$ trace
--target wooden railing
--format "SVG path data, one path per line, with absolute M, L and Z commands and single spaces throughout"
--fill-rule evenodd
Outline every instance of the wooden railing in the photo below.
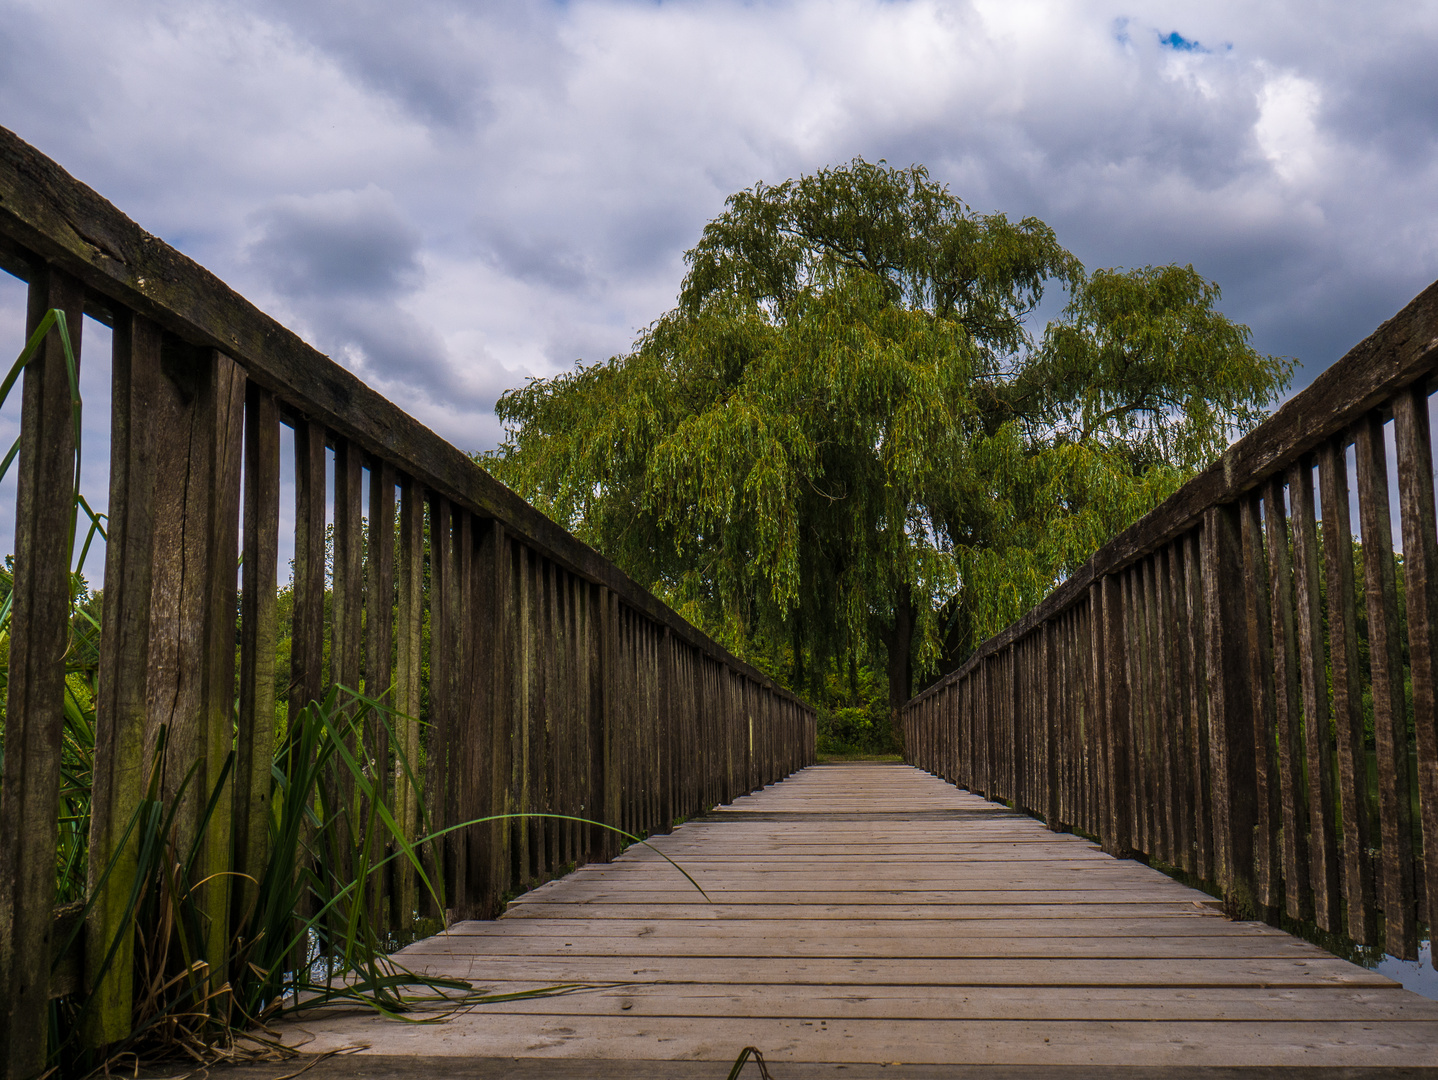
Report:
M 132 884 L 121 871 L 94 893 L 94 878 L 122 846 L 120 834 L 138 802 L 159 727 L 169 731 L 166 782 L 170 795 L 191 764 L 199 763 L 190 791 L 211 791 L 232 748 L 237 753 L 229 794 L 203 833 L 198 875 L 220 882 L 256 876 L 265 863 L 275 706 L 281 439 L 293 439 L 295 469 L 291 716 L 333 684 L 389 694 L 399 712 L 426 722 L 426 796 L 434 829 L 494 813 L 552 812 L 607 821 L 637 835 L 779 779 L 814 760 L 814 713 L 758 671 L 736 659 L 465 456 L 5 130 L 0 129 L 0 265 L 28 283 L 31 328 L 48 309 L 64 311 L 78 349 L 83 312 L 111 326 L 113 336 L 113 428 L 90 848 L 93 906 L 86 927 L 87 986 L 111 1020 L 106 1037 L 120 1037 L 128 1020 L 129 966 L 123 947 L 101 987 L 88 984 Z M 29 1076 L 42 1060 L 50 990 L 64 660 L 70 618 L 68 567 L 61 523 L 68 521 L 74 451 L 70 394 L 58 336 L 24 374 L 3 794 L 0 799 L 0 1071 Z M 449 907 L 456 918 L 494 915 L 507 892 L 529 886 L 566 865 L 607 858 L 616 850 L 613 834 L 570 821 L 506 821 L 453 834 L 442 843 Z M 223 944 L 230 915 L 229 888 L 208 887 L 210 942 Z M 181 838 L 199 836 L 203 799 L 188 798 L 179 823 Z M 333 585 L 326 617 L 326 504 L 332 505 Z M 393 903 L 407 915 L 417 901 L 396 873 Z M 419 727 L 401 725 L 418 761 Z M 326 490 L 327 452 L 333 449 L 334 490 Z
M 980 647 L 965 664 L 907 703 L 900 718 L 907 759 L 951 782 L 1044 818 L 1051 828 L 1088 832 L 1114 854 L 1141 856 L 1214 883 L 1237 911 L 1275 918 L 1279 910 L 1405 958 L 1416 959 L 1421 922 L 1438 920 L 1438 719 L 1435 715 L 1435 668 L 1438 664 L 1438 562 L 1429 397 L 1438 363 L 1438 289 L 1434 284 L 1149 515 L 1111 541 L 1030 613 Z M 1396 476 L 1401 555 L 1395 558 L 1390 476 Z M 1355 487 L 1359 547 L 1350 523 Z

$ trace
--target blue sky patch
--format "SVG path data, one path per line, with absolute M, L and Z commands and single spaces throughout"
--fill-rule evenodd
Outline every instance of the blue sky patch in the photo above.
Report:
M 1191 52 L 1209 52 L 1196 40 L 1186 39 L 1176 31 L 1174 31 L 1165 36 L 1160 34 L 1159 43 L 1176 51 Z

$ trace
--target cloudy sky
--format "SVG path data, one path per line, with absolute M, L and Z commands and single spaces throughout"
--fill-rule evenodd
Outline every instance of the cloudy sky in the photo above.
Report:
M 648 0 L 411 0 L 403 5 L 373 0 L 0 0 L 0 121 L 464 449 L 494 445 L 493 399 L 525 378 L 618 353 L 675 299 L 686 251 L 732 191 L 858 157 L 924 164 L 976 210 L 1043 217 L 1089 268 L 1189 261 L 1222 286 L 1224 311 L 1251 326 L 1259 349 L 1300 358 L 1302 385 L 1438 275 L 1438 2 L 1145 3 L 1128 0 Z M 0 336 L 18 341 L 20 290 L 0 284 Z

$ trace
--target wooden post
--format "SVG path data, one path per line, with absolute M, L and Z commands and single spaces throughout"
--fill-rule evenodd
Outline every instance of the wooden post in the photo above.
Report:
M 1323 929 L 1341 932 L 1339 879 L 1332 778 L 1333 742 L 1331 737 L 1320 586 L 1320 571 L 1314 499 L 1312 456 L 1305 456 L 1289 470 L 1289 493 L 1293 539 L 1296 618 L 1301 674 L 1307 780 L 1310 867 L 1309 878 L 1313 891 L 1314 919 Z
M 1185 539 L 1184 579 L 1185 604 L 1187 616 L 1187 650 L 1190 660 L 1190 681 L 1195 737 L 1190 747 L 1194 794 L 1195 832 L 1197 840 L 1196 865 L 1198 876 L 1205 881 L 1215 880 L 1214 857 L 1214 834 L 1211 783 L 1210 725 L 1208 713 L 1208 684 L 1201 546 L 1201 530 L 1193 529 Z
M 1399 492 L 1404 544 L 1406 594 L 1423 847 L 1424 887 L 1428 928 L 1438 927 L 1438 700 L 1438 583 L 1438 519 L 1435 515 L 1434 486 L 1427 386 L 1421 383 L 1402 392 L 1394 401 L 1395 436 L 1398 455 Z
M 66 362 L 58 333 L 52 331 L 24 374 L 17 490 L 14 583 L 7 696 L 3 790 L 0 794 L 0 1072 L 16 1080 L 40 1074 L 45 1063 L 50 960 L 63 716 L 64 658 L 68 642 L 70 608 L 69 545 L 56 535 L 57 524 L 70 522 L 75 450 Z M 65 311 L 72 344 L 79 362 L 83 293 L 79 284 L 57 270 L 36 267 L 30 281 L 27 339 L 52 307 Z
M 1108 817 L 1111 829 L 1104 837 L 1104 850 L 1118 857 L 1128 857 L 1133 842 L 1129 764 L 1130 698 L 1127 670 L 1125 625 L 1122 582 L 1117 575 L 1105 575 L 1100 584 L 1102 616 L 1101 632 L 1096 635 L 1096 649 L 1101 649 L 1104 689 L 1104 727 L 1108 761 Z
M 1242 555 L 1237 506 L 1213 506 L 1205 511 L 1201 542 L 1204 630 L 1210 740 L 1212 797 L 1217 881 L 1236 911 L 1253 911 L 1258 902 L 1253 867 L 1253 833 L 1257 815 L 1256 782 L 1254 766 L 1254 707 L 1249 678 L 1249 645 L 1245 599 L 1235 583 L 1242 581 Z
M 1044 685 L 1043 689 L 1045 706 L 1043 715 L 1044 741 L 1043 807 L 1047 826 L 1052 831 L 1061 831 L 1059 801 L 1059 752 L 1056 734 L 1059 723 L 1059 697 L 1060 693 L 1057 630 L 1052 620 L 1043 625 L 1044 661 Z
M 1326 442 L 1318 451 L 1321 506 L 1324 520 L 1323 548 L 1328 609 L 1329 654 L 1339 766 L 1339 794 L 1343 833 L 1342 876 L 1348 936 L 1364 945 L 1376 941 L 1376 913 L 1372 876 L 1367 854 L 1370 847 L 1367 768 L 1361 700 L 1352 537 L 1345 443 L 1341 438 Z
M 396 753 L 394 772 L 396 818 L 407 841 L 412 843 L 425 833 L 425 824 L 419 816 L 419 787 L 422 782 L 420 729 L 420 711 L 422 684 L 422 649 L 424 530 L 423 492 L 409 475 L 400 475 L 400 526 L 398 560 L 396 668 L 395 676 L 394 705 L 397 712 Z M 408 934 L 418 913 L 415 867 L 408 859 L 396 859 L 394 901 L 391 906 L 391 926 L 402 935 Z
M 451 581 L 453 574 L 452 508 L 447 498 L 431 492 L 429 503 L 430 624 L 429 659 L 429 727 L 426 740 L 424 789 L 425 803 L 431 817 L 429 828 L 432 833 L 454 824 L 450 816 L 450 742 L 452 735 L 452 699 L 450 678 L 452 663 L 452 611 Z M 452 904 L 449 851 L 452 839 L 447 835 L 425 845 L 426 869 L 444 907 L 431 913 L 449 923 L 448 907 Z
M 1409 774 L 1407 756 L 1406 711 L 1398 623 L 1396 578 L 1393 555 L 1384 425 L 1376 412 L 1357 425 L 1355 442 L 1369 642 L 1375 741 L 1377 752 L 1385 946 L 1388 952 L 1402 959 L 1417 960 L 1418 950 L 1415 911 Z
M 295 526 L 291 668 L 288 702 L 289 723 L 293 726 L 300 711 L 313 701 L 323 696 L 323 642 L 324 638 L 326 445 L 324 429 L 316 423 L 300 419 L 294 425 L 295 489 Z
M 365 611 L 364 691 L 367 696 L 395 708 L 392 652 L 394 644 L 395 592 L 395 468 L 386 461 L 375 460 L 370 463 L 370 484 Z M 367 755 L 374 764 L 373 781 L 378 798 L 391 802 L 392 776 L 390 738 L 394 717 L 368 715 L 364 733 Z M 385 885 L 394 875 L 383 869 L 373 878 L 369 889 L 370 919 L 376 929 L 386 924 L 385 905 L 394 901 Z M 383 830 L 377 828 L 371 833 L 370 860 L 372 867 L 384 858 L 385 842 Z
M 179 856 L 198 853 L 189 871 L 198 891 L 198 904 L 207 919 L 204 957 L 214 989 L 225 980 L 222 964 L 228 945 L 233 777 L 226 781 L 227 792 L 216 791 L 233 746 L 239 511 L 245 377 L 236 364 L 212 350 L 195 348 L 167 336 L 163 343 L 156 401 L 156 520 L 166 524 L 155 532 L 146 749 L 153 754 L 162 725 L 167 731 L 161 789 L 166 801 L 179 800 L 174 837 Z M 213 795 L 216 807 L 201 835 L 202 817 Z
M 473 685 L 474 665 L 470 646 L 474 624 L 472 607 L 474 558 L 473 516 L 466 510 L 454 506 L 451 513 L 452 549 L 448 587 L 449 663 L 449 734 L 447 750 L 447 819 L 454 826 L 477 816 L 475 802 L 476 773 L 472 770 L 479 733 L 476 715 L 477 695 Z M 469 852 L 475 829 L 465 828 L 449 835 L 447 847 L 448 861 L 447 877 L 451 892 L 450 905 L 458 919 L 474 918 L 478 898 L 470 890 Z
M 1261 497 L 1256 493 L 1242 500 L 1240 512 L 1243 593 L 1247 596 L 1247 655 L 1252 706 L 1253 739 L 1251 750 L 1255 776 L 1254 869 L 1258 901 L 1266 910 L 1279 906 L 1281 891 L 1281 858 L 1278 845 L 1282 816 L 1276 755 L 1273 640 L 1272 635 L 1271 603 L 1260 509 Z M 1273 918 L 1272 912 L 1265 912 L 1265 918 Z
M 674 760 L 675 732 L 673 697 L 673 659 L 674 643 L 669 626 L 664 626 L 662 633 L 658 660 L 659 712 L 660 807 L 659 830 L 666 833 L 671 831 L 676 816 L 674 794 L 676 764 Z
M 269 856 L 272 774 L 276 732 L 275 668 L 277 628 L 278 518 L 280 494 L 280 419 L 275 395 L 252 383 L 248 386 L 245 411 L 245 458 L 243 504 L 243 583 L 241 599 L 239 718 L 236 740 L 234 869 L 236 873 L 232 919 L 237 931 L 249 918 Z
M 1302 789 L 1303 753 L 1300 737 L 1300 690 L 1289 544 L 1282 475 L 1269 479 L 1264 492 L 1264 520 L 1269 562 L 1270 610 L 1274 674 L 1274 708 L 1278 741 L 1278 782 L 1283 824 L 1282 847 L 1285 904 L 1291 919 L 1312 919 L 1312 904 L 1309 869 L 1307 802 Z
M 331 642 L 329 684 L 345 688 L 339 700 L 342 708 L 335 721 L 347 727 L 357 714 L 349 695 L 360 690 L 363 595 L 362 461 L 359 449 L 346 440 L 336 440 L 334 476 Z M 325 781 L 330 795 L 345 812 L 333 823 L 338 840 L 336 869 L 342 881 L 352 880 L 356 868 L 352 861 L 354 831 L 358 825 L 354 778 L 349 769 L 339 768 L 335 781 Z M 351 734 L 344 740 L 352 753 L 359 741 Z
M 130 1034 L 132 1013 L 133 949 L 129 896 L 136 869 L 139 837 L 133 833 L 121 844 L 144 791 L 146 775 L 143 747 L 146 713 L 153 552 L 155 463 L 152 404 L 159 372 L 161 331 L 142 316 L 121 312 L 116 315 L 113 334 L 111 456 L 103 622 L 101 633 L 89 850 L 88 893 L 92 904 L 85 932 L 86 985 L 90 998 L 84 1041 L 93 1048 L 116 1042 Z M 107 972 L 100 971 L 113 942 L 115 950 Z
M 479 688 L 488 703 L 489 759 L 489 794 L 487 814 L 513 813 L 511 789 L 514 704 L 511 667 L 515 636 L 513 544 L 503 523 L 495 519 L 482 537 L 478 572 L 488 583 L 488 600 L 482 600 L 479 609 L 484 625 L 479 666 L 488 684 Z M 511 882 L 513 852 L 510 841 L 514 831 L 508 821 L 495 821 L 490 827 L 489 879 L 484 898 L 485 909 L 493 916 L 500 914 L 502 897 Z

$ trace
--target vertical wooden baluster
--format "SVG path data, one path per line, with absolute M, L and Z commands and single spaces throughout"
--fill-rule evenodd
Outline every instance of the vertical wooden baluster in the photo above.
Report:
M 1279 905 L 1281 860 L 1277 841 L 1283 815 L 1279 799 L 1276 753 L 1273 646 L 1269 588 L 1258 494 L 1243 499 L 1241 510 L 1244 591 L 1248 599 L 1247 625 L 1249 684 L 1253 699 L 1253 755 L 1256 787 L 1254 859 L 1258 901 L 1267 909 Z
M 1424 879 L 1421 890 L 1426 900 L 1426 921 L 1430 930 L 1438 924 L 1438 703 L 1434 703 L 1438 688 L 1438 540 L 1436 536 L 1432 453 L 1427 386 L 1421 383 L 1402 392 L 1394 401 L 1395 438 L 1398 457 L 1399 493 L 1405 557 L 1405 582 L 1423 846 Z
M 1138 564 L 1138 586 L 1141 604 L 1138 616 L 1144 629 L 1146 660 L 1144 666 L 1146 678 L 1150 775 L 1149 802 L 1153 825 L 1154 848 L 1163 863 L 1173 865 L 1171 822 L 1168 813 L 1167 767 L 1169 758 L 1166 689 L 1167 674 L 1158 618 L 1156 555 L 1150 555 Z
M 676 814 L 674 802 L 675 769 L 674 754 L 675 725 L 673 715 L 673 655 L 674 643 L 668 626 L 663 629 L 659 655 L 659 720 L 661 793 L 660 798 L 660 830 L 667 833 L 672 830 L 672 824 Z
M 601 820 L 607 824 L 622 827 L 622 798 L 620 764 L 621 689 L 619 680 L 620 652 L 620 616 L 618 598 L 608 588 L 600 587 L 599 595 L 597 635 L 599 650 L 599 675 L 602 688 L 600 750 L 594 757 L 601 770 L 598 787 L 602 797 L 603 814 Z M 608 862 L 619 848 L 614 833 L 606 830 L 602 833 L 604 860 Z
M 1104 836 L 1104 849 L 1111 855 L 1127 857 L 1133 845 L 1130 810 L 1129 731 L 1130 698 L 1127 671 L 1127 640 L 1124 627 L 1122 582 L 1119 576 L 1110 574 L 1103 577 L 1100 584 L 1102 612 L 1102 661 L 1104 668 L 1105 711 L 1105 734 L 1108 747 L 1109 833 Z
M 207 360 L 213 373 L 214 427 L 208 437 L 213 461 L 205 531 L 208 541 L 206 586 L 204 600 L 203 737 L 206 760 L 204 796 L 215 800 L 192 872 L 201 883 L 199 907 L 208 919 L 206 945 L 210 986 L 217 991 L 229 978 L 224 966 L 229 955 L 234 789 L 233 775 L 225 781 L 225 792 L 218 789 L 227 764 L 233 768 L 236 655 L 240 513 L 243 454 L 244 408 L 247 380 L 240 366 L 221 354 L 209 353 Z
M 607 692 L 605 686 L 606 659 L 604 642 L 606 591 L 601 586 L 585 584 L 584 625 L 589 708 L 588 749 L 586 760 L 588 764 L 588 817 L 595 821 L 608 822 L 608 794 L 605 787 L 606 765 L 606 728 Z M 588 834 L 586 859 L 592 861 L 606 861 L 606 830 L 591 825 Z
M 1172 681 L 1173 676 L 1164 598 L 1164 576 L 1161 571 L 1162 552 L 1156 552 L 1142 562 L 1145 599 L 1145 615 L 1149 630 L 1150 679 L 1152 684 L 1152 731 L 1155 742 L 1153 760 L 1157 783 L 1153 790 L 1155 815 L 1157 819 L 1161 858 L 1171 866 L 1179 863 L 1173 795 L 1177 787 L 1173 761 L 1175 724 L 1173 714 Z
M 530 550 L 520 541 L 516 546 L 517 570 L 515 601 L 516 613 L 516 638 L 514 684 L 516 693 L 514 750 L 512 787 L 515 793 L 515 813 L 533 813 L 532 772 L 533 750 L 533 664 L 534 642 L 533 607 L 533 581 Z M 532 886 L 535 862 L 533 824 L 527 818 L 515 820 L 513 838 L 519 869 L 517 883 L 522 889 Z
M 86 984 L 91 995 L 84 1037 L 88 1046 L 97 1047 L 121 1040 L 131 1033 L 133 974 L 133 934 L 129 928 L 129 894 L 136 867 L 139 837 L 124 835 L 143 795 L 147 775 L 142 751 L 146 714 L 154 512 L 155 461 L 152 404 L 159 372 L 161 332 L 142 316 L 120 311 L 115 315 L 113 337 L 111 451 L 103 621 L 100 642 L 87 895 L 91 904 L 85 935 Z M 108 969 L 100 972 L 112 943 L 118 943 Z M 113 867 L 102 885 L 105 868 Z
M 1160 560 L 1160 591 L 1164 604 L 1160 616 L 1166 637 L 1164 654 L 1169 670 L 1172 711 L 1171 801 L 1174 807 L 1176 863 L 1187 872 L 1196 872 L 1193 799 L 1194 775 L 1191 766 L 1193 759 L 1192 747 L 1195 737 L 1193 718 L 1193 690 L 1188 649 L 1188 616 L 1186 604 L 1186 585 L 1183 568 L 1184 540 L 1180 538 L 1167 546 Z
M 1310 882 L 1313 888 L 1314 920 L 1327 931 L 1341 932 L 1339 875 L 1332 776 L 1333 747 L 1331 737 L 1321 601 L 1319 559 L 1311 457 L 1305 456 L 1289 470 L 1289 492 L 1293 540 L 1296 613 L 1302 686 L 1310 837 Z
M 1201 544 L 1201 530 L 1192 530 L 1185 540 L 1185 601 L 1187 613 L 1187 649 L 1189 656 L 1194 727 L 1194 739 L 1191 745 L 1196 847 L 1196 870 L 1199 877 L 1207 882 L 1216 880 L 1214 857 L 1214 818 L 1212 804 L 1210 767 L 1211 763 L 1208 684 Z
M 423 656 L 422 651 L 424 537 L 424 493 L 410 476 L 400 476 L 396 662 L 394 704 L 398 716 L 396 721 L 395 806 L 397 821 L 407 842 L 412 843 L 426 832 L 420 817 L 418 796 L 421 774 L 420 716 Z M 409 933 L 417 912 L 415 866 L 403 856 L 395 862 L 395 902 L 391 908 L 391 925 L 403 935 Z
M 360 685 L 363 595 L 362 455 L 348 440 L 336 440 L 334 469 L 333 544 L 330 685 L 345 688 L 337 700 L 343 707 Z M 334 823 L 337 839 L 337 870 L 342 881 L 352 881 L 355 868 L 351 861 L 359 818 L 354 795 L 354 777 L 341 765 L 331 794 L 345 810 Z M 351 703 L 335 719 L 348 727 L 357 713 Z M 345 742 L 353 751 L 357 741 L 353 733 L 347 731 Z
M 1112 793 L 1110 788 L 1112 752 L 1109 736 L 1102 590 L 1101 579 L 1092 581 L 1087 590 L 1087 642 L 1081 658 L 1089 690 L 1090 714 L 1095 733 L 1096 747 L 1096 764 L 1097 834 L 1102 844 L 1107 844 L 1113 828 L 1111 813 Z
M 567 814 L 583 816 L 583 785 L 579 770 L 583 760 L 582 727 L 587 721 L 580 698 L 580 644 L 578 635 L 577 581 L 573 574 L 565 573 L 562 579 L 564 584 L 566 681 L 567 715 L 566 764 Z M 577 822 L 568 822 L 566 826 L 566 850 L 568 860 L 578 865 L 582 860 Z
M 1129 728 L 1132 810 L 1135 849 L 1152 857 L 1154 845 L 1148 762 L 1147 715 L 1148 711 L 1146 666 L 1147 651 L 1139 617 L 1141 606 L 1141 585 L 1136 567 L 1130 567 L 1122 573 L 1124 588 L 1124 625 L 1129 644 L 1128 657 L 1130 695 Z
M 52 330 L 24 373 L 17 489 L 14 582 L 7 693 L 4 782 L 0 792 L 0 1068 L 7 1077 L 24 1078 L 41 1073 L 45 1064 L 50 955 L 55 882 L 65 657 L 68 644 L 70 582 L 66 543 L 56 541 L 57 524 L 71 520 L 75 448 L 67 367 L 59 334 Z M 52 307 L 64 311 L 77 365 L 80 359 L 83 293 L 79 284 L 58 270 L 36 267 L 30 281 L 26 339 Z
M 1016 809 L 1023 809 L 1022 794 L 1020 787 L 1020 750 L 1021 742 L 1020 695 L 1022 687 L 1022 654 L 1019 642 L 1008 648 L 1009 679 L 1004 698 L 1008 729 L 1004 747 L 1007 758 L 1006 778 L 1010 805 Z
M 323 658 L 326 545 L 325 540 L 326 438 L 324 429 L 318 424 L 300 419 L 294 425 L 296 481 L 295 534 L 293 589 L 294 599 L 291 633 L 291 677 L 288 696 L 289 725 L 293 731 L 299 713 L 311 702 L 323 697 Z
M 477 778 L 471 767 L 477 755 L 475 744 L 479 739 L 476 689 L 473 684 L 474 667 L 472 659 L 474 552 L 473 514 L 457 505 L 451 511 L 452 558 L 448 589 L 448 624 L 450 633 L 448 775 L 448 820 L 454 825 L 479 816 L 476 805 Z M 471 891 L 469 853 L 476 829 L 468 828 L 452 833 L 448 840 L 452 905 L 458 918 L 474 918 L 480 898 Z
M 294 565 L 292 588 L 290 678 L 287 690 L 288 733 L 286 754 L 292 776 L 300 767 L 299 721 L 304 709 L 324 696 L 324 616 L 326 584 L 326 432 L 322 425 L 299 417 L 294 421 L 295 507 Z M 291 961 L 298 966 L 309 964 L 308 944 L 302 939 L 296 946 Z M 299 916 L 312 916 L 315 912 L 314 896 L 305 895 Z
M 162 725 L 167 732 L 162 790 L 167 800 L 179 802 L 173 838 L 177 850 L 187 856 L 197 851 L 191 870 L 198 887 L 198 904 L 208 920 L 204 951 L 208 978 L 220 978 L 228 931 L 233 787 L 219 795 L 202 837 L 202 821 L 233 747 L 239 511 L 245 377 L 236 364 L 212 350 L 193 347 L 167 337 L 162 347 L 161 372 L 154 404 L 157 440 L 155 517 L 166 525 L 155 533 L 152 591 L 147 750 L 153 753 Z
M 1059 737 L 1056 747 L 1058 762 L 1057 776 L 1059 795 L 1057 802 L 1058 818 L 1057 824 L 1060 829 L 1066 829 L 1078 823 L 1076 755 L 1075 749 L 1078 732 L 1073 706 L 1072 672 L 1067 651 L 1065 620 L 1060 616 L 1054 620 L 1055 648 L 1055 662 L 1057 670 L 1057 691 L 1055 699 L 1055 722 L 1058 727 Z
M 291 675 L 287 690 L 288 733 L 287 755 L 291 776 L 300 769 L 300 741 L 296 735 L 303 710 L 323 696 L 324 608 L 326 573 L 325 501 L 326 495 L 326 434 L 322 425 L 300 418 L 294 422 L 295 511 L 294 568 L 292 581 L 293 603 L 291 618 Z M 308 943 L 302 940 L 296 946 L 291 962 L 298 966 L 309 964 Z M 314 896 L 306 894 L 298 916 L 310 916 L 315 913 Z
M 557 631 L 554 607 L 555 596 L 554 565 L 550 559 L 537 561 L 536 599 L 538 606 L 536 621 L 539 631 L 537 643 L 537 672 L 540 684 L 537 698 L 540 711 L 536 719 L 540 754 L 538 765 L 538 810 L 543 813 L 553 813 L 555 796 L 555 752 L 558 733 L 556 728 L 555 639 Z M 539 835 L 542 854 L 541 874 L 550 875 L 559 861 L 555 851 L 556 828 L 552 819 L 541 819 Z
M 515 643 L 517 639 L 513 542 L 503 523 L 495 519 L 484 536 L 480 562 L 481 572 L 488 582 L 489 598 L 481 609 L 486 653 L 481 665 L 487 684 L 480 689 L 488 703 L 490 744 L 487 812 L 494 815 L 513 813 L 514 726 L 516 711 L 513 674 Z M 513 884 L 514 851 L 511 845 L 514 831 L 509 820 L 497 820 L 489 826 L 490 857 L 485 905 L 495 916 L 501 912 L 503 895 Z
M 1331 676 L 1339 767 L 1339 795 L 1343 837 L 1342 874 L 1347 934 L 1355 941 L 1365 945 L 1376 941 L 1376 911 L 1369 855 L 1368 781 L 1362 713 L 1350 506 L 1344 440 L 1334 438 L 1318 450 L 1320 493 L 1324 522 L 1323 539 Z
M 1248 623 L 1245 598 L 1232 584 L 1243 580 L 1244 566 L 1240 516 L 1235 506 L 1218 506 L 1205 509 L 1201 538 L 1201 568 L 1208 709 L 1216 879 L 1235 911 L 1253 911 L 1258 890 L 1254 872 L 1254 829 L 1258 814 L 1254 754 L 1254 705 L 1250 683 Z
M 432 492 L 429 501 L 430 628 L 428 685 L 429 693 L 428 727 L 426 742 L 424 796 L 432 832 L 440 832 L 455 823 L 450 816 L 450 751 L 453 734 L 450 667 L 452 663 L 452 626 L 451 580 L 453 573 L 452 509 L 448 499 Z M 448 907 L 452 904 L 449 851 L 451 840 L 447 834 L 425 845 L 426 869 L 445 907 L 432 914 L 449 923 Z
M 586 655 L 583 633 L 583 584 L 575 574 L 567 575 L 567 602 L 569 606 L 569 635 L 568 639 L 571 707 L 571 723 L 569 772 L 571 789 L 572 813 L 580 817 L 593 816 L 588 814 L 587 767 L 588 756 L 586 733 L 588 729 Z M 586 861 L 584 840 L 581 824 L 572 821 L 569 828 L 569 844 L 572 858 L 577 864 Z
M 1059 718 L 1060 675 L 1058 665 L 1057 629 L 1051 620 L 1043 625 L 1044 655 L 1044 747 L 1043 754 L 1044 772 L 1042 781 L 1044 788 L 1042 804 L 1047 826 L 1052 831 L 1060 831 L 1059 819 L 1058 760 L 1057 733 Z
M 392 707 L 398 707 L 392 692 L 393 672 L 395 572 L 395 469 L 387 461 L 373 460 L 370 466 L 370 484 L 366 592 L 364 693 Z M 394 718 L 371 714 L 366 717 L 365 732 L 366 753 L 374 765 L 372 781 L 378 797 L 393 807 L 391 776 L 390 728 Z M 394 875 L 381 868 L 371 880 L 369 891 L 369 918 L 376 929 L 387 925 L 386 905 L 393 902 L 385 883 Z M 374 867 L 385 857 L 386 839 L 382 826 L 371 830 L 370 863 Z
M 1282 476 L 1273 477 L 1264 487 L 1265 529 L 1269 567 L 1270 609 L 1274 674 L 1274 710 L 1278 749 L 1279 802 L 1282 808 L 1282 859 L 1286 910 L 1292 919 L 1311 919 L 1312 913 L 1307 802 L 1303 786 L 1303 749 L 1300 738 L 1300 691 L 1288 533 Z
M 277 637 L 278 533 L 280 490 L 280 426 L 278 406 L 273 394 L 252 383 L 247 387 L 244 474 L 239 720 L 236 738 L 235 893 L 232 924 L 239 929 L 250 915 L 269 857 L 272 775 L 276 728 L 275 671 Z M 249 940 L 259 928 L 251 925 L 244 933 Z
M 567 815 L 574 815 L 578 804 L 574 803 L 571 770 L 573 758 L 572 738 L 574 729 L 572 679 L 572 651 L 570 645 L 572 614 L 569 589 L 570 576 L 566 570 L 556 569 L 555 583 L 556 637 L 556 669 L 558 705 L 557 722 L 559 735 L 555 750 L 558 784 L 555 811 Z M 571 842 L 571 823 L 562 820 L 555 823 L 558 836 L 558 861 L 568 866 L 575 859 Z
M 1405 700 L 1398 625 L 1397 594 L 1393 554 L 1384 426 L 1379 415 L 1372 414 L 1356 428 L 1357 476 L 1362 537 L 1374 725 L 1378 768 L 1385 948 L 1391 954 L 1407 960 L 1417 959 L 1412 838 Z
M 333 518 L 333 569 L 332 574 L 333 610 L 331 630 L 330 681 L 353 692 L 360 687 L 363 589 L 363 546 L 362 505 L 363 461 L 359 449 L 345 439 L 335 442 L 335 482 Z

